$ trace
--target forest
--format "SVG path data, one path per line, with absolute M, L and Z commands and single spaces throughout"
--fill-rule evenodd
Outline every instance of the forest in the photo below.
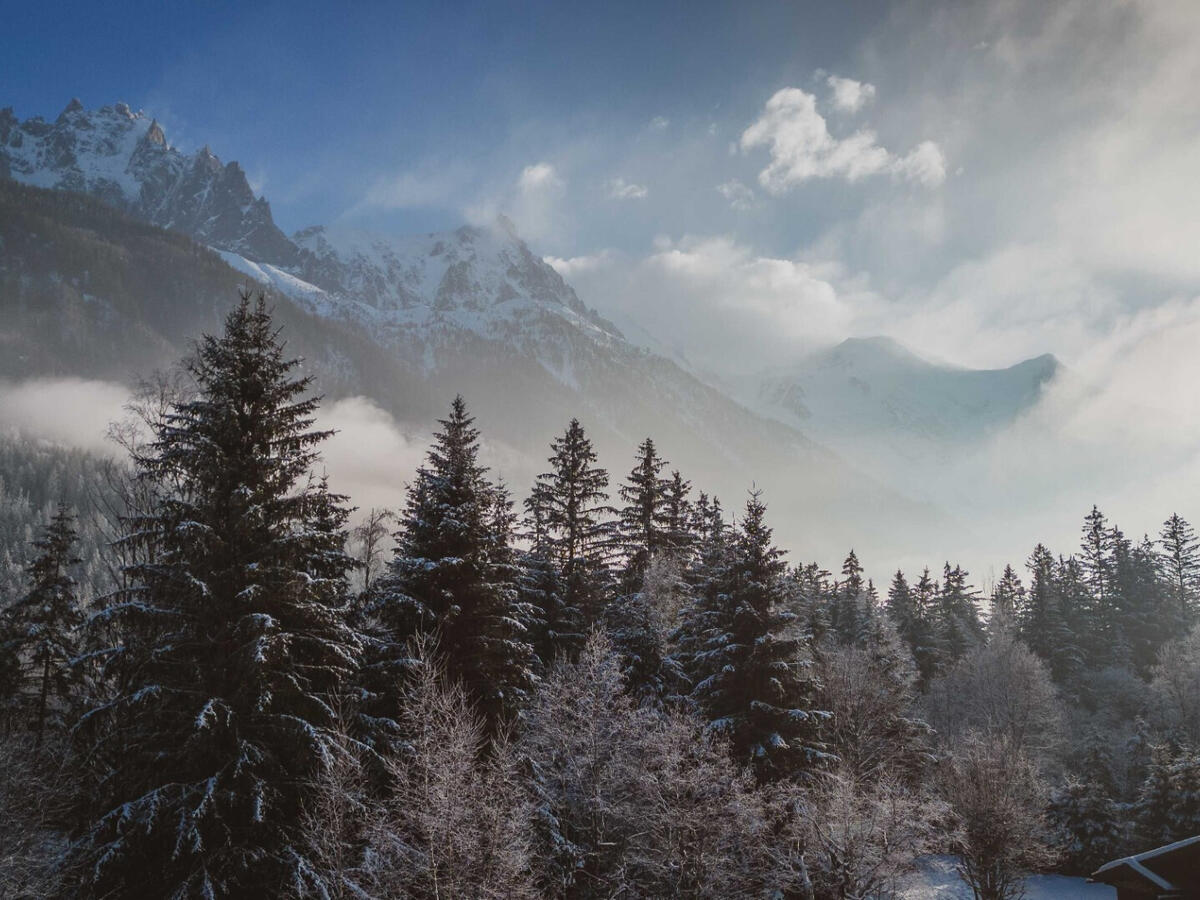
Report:
M 795 559 L 774 544 L 768 498 L 753 490 L 727 504 L 690 483 L 647 437 L 615 476 L 601 465 L 583 424 L 573 419 L 547 449 L 547 468 L 521 501 L 481 461 L 482 436 L 463 397 L 452 400 L 421 469 L 395 472 L 409 486 L 403 509 L 353 508 L 322 472 L 319 386 L 303 374 L 264 298 L 243 295 L 218 334 L 203 336 L 172 377 L 147 385 L 113 434 L 126 459 L 117 463 L 7 435 L 0 450 L 0 897 L 202 897 L 441 898 L 784 897 L 849 900 L 893 897 L 919 858 L 947 853 L 978 900 L 1019 898 L 1029 872 L 1087 874 L 1107 860 L 1200 833 L 1200 543 L 1188 521 L 1171 513 L 1155 536 L 1128 537 L 1095 506 L 1084 517 L 1078 547 L 1035 546 L 984 594 L 953 561 L 873 584 L 852 549 L 836 571 Z

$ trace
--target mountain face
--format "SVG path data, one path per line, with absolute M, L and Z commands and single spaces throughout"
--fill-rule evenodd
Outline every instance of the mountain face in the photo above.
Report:
M 507 221 L 445 233 L 396 238 L 316 226 L 286 237 L 275 225 L 265 198 L 255 198 L 236 162 L 224 166 L 207 148 L 188 156 L 170 146 L 155 121 L 120 104 L 89 112 L 73 101 L 53 123 L 0 113 L 0 173 L 13 180 L 0 184 L 0 344 L 12 351 L 0 375 L 75 374 L 130 380 L 183 353 L 197 332 L 216 328 L 222 310 L 236 299 L 235 283 L 250 281 L 270 288 L 288 335 L 328 400 L 357 394 L 367 397 L 415 430 L 429 430 L 457 392 L 466 397 L 494 451 L 493 458 L 519 494 L 544 466 L 549 444 L 573 416 L 583 421 L 616 482 L 629 467 L 636 442 L 651 434 L 670 461 L 697 485 L 736 507 L 752 483 L 765 489 L 781 541 L 811 557 L 838 558 L 855 542 L 882 547 L 898 534 L 891 521 L 931 522 L 934 514 L 854 470 L 791 424 L 757 414 L 654 352 L 634 346 L 610 323 L 585 306 L 559 274 L 526 246 Z M 835 522 L 819 511 L 839 508 Z
M 89 111 L 74 99 L 52 123 L 36 116 L 19 123 L 10 107 L 0 110 L 0 175 L 35 186 L 90 194 L 147 222 L 190 235 L 200 242 L 282 264 L 295 263 L 295 248 L 275 225 L 266 199 L 255 196 L 236 161 L 225 165 L 206 147 L 189 156 L 170 146 L 159 123 L 122 103 Z
M 873 471 L 899 470 L 911 463 L 938 463 L 979 443 L 1006 427 L 1031 408 L 1061 367 L 1053 355 L 1040 356 L 1003 369 L 981 370 L 954 367 L 925 360 L 890 338 L 849 339 L 838 345 L 812 354 L 787 370 L 768 372 L 752 383 L 740 385 L 742 398 L 759 412 L 795 426 Z

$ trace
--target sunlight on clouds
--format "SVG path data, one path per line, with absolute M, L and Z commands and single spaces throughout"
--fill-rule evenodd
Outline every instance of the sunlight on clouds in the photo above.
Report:
M 830 89 L 832 102 L 835 108 L 841 112 L 854 113 L 859 111 L 874 98 L 876 90 L 874 85 L 848 78 L 830 75 L 825 80 Z
M 898 157 L 878 143 L 876 134 L 868 129 L 862 129 L 845 138 L 836 138 L 830 134 L 825 118 L 818 112 L 816 96 L 797 88 L 785 88 L 778 91 L 767 101 L 762 115 L 743 132 L 739 144 L 742 153 L 765 146 L 770 150 L 771 162 L 759 173 L 759 182 L 770 193 L 780 196 L 806 180 L 817 178 L 843 178 L 852 183 L 871 176 L 886 174 L 934 188 L 945 179 L 945 162 L 939 148 L 930 141 L 924 142 L 907 156 Z

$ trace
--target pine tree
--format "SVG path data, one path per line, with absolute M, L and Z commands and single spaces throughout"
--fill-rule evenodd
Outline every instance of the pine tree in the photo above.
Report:
M 488 735 L 493 735 L 519 711 L 532 685 L 534 658 L 528 635 L 529 625 L 540 614 L 520 599 L 515 553 L 509 543 L 514 521 L 508 493 L 488 478 L 488 470 L 479 463 L 479 435 L 461 397 L 456 397 L 410 490 L 400 521 L 397 550 L 379 590 L 377 613 L 398 639 L 427 633 L 436 636 L 438 659 L 450 679 L 460 682 L 485 719 Z
M 545 611 L 547 641 L 543 650 L 542 662 L 548 666 L 559 652 L 572 656 L 581 648 L 585 630 L 602 619 L 609 577 L 607 567 L 613 541 L 607 490 L 609 473 L 596 465 L 596 454 L 579 421 L 573 418 L 562 437 L 552 442 L 551 471 L 538 477 L 526 505 L 527 527 L 543 529 L 545 548 L 555 562 L 562 588 L 561 600 Z
M 1200 542 L 1190 524 L 1177 514 L 1173 514 L 1164 522 L 1159 542 L 1159 563 L 1171 597 L 1176 605 L 1181 619 L 1188 624 L 1196 622 L 1200 592 Z
M 667 537 L 669 527 L 667 493 L 670 481 L 660 476 L 667 463 L 660 458 L 652 439 L 647 437 L 638 447 L 636 463 L 627 480 L 619 489 L 619 496 L 624 505 L 618 512 L 617 531 L 624 561 L 620 587 L 623 593 L 628 594 L 638 590 L 653 557 L 667 548 Z
M 325 432 L 311 429 L 317 401 L 307 396 L 309 380 L 295 376 L 264 301 L 244 297 L 226 319 L 222 337 L 205 336 L 186 368 L 195 382 L 195 396 L 175 402 L 153 426 L 153 440 L 134 454 L 137 476 L 157 502 L 129 522 L 125 542 L 149 548 L 126 572 L 131 584 L 98 617 L 116 627 L 123 639 L 108 665 L 119 693 L 84 716 L 79 731 L 91 743 L 83 756 L 101 775 L 93 789 L 99 813 L 84 839 L 81 893 L 94 896 L 240 896 L 322 889 L 298 823 L 307 783 L 330 763 L 336 745 L 337 704 L 356 665 L 356 638 L 344 623 L 346 584 L 342 503 L 311 476 Z
M 79 630 L 84 618 L 71 570 L 82 561 L 75 556 L 77 541 L 74 515 L 61 504 L 40 538 L 32 543 L 39 554 L 27 568 L 30 591 L 0 615 L 0 688 L 14 706 L 25 707 L 39 747 L 47 725 L 62 727 L 80 682 L 79 669 L 73 663 L 80 650 Z
M 831 627 L 839 642 L 845 645 L 853 645 L 859 640 L 864 623 L 863 604 L 865 591 L 864 587 L 863 570 L 854 551 L 852 549 L 843 563 L 842 574 L 843 580 L 835 585 L 834 596 L 830 612 L 830 621 Z
M 663 540 L 666 552 L 672 556 L 680 563 L 686 563 L 689 559 L 696 537 L 693 527 L 693 511 L 689 498 L 691 483 L 683 478 L 679 471 L 675 470 L 666 484 L 664 502 L 664 533 Z
M 702 647 L 698 654 L 707 675 L 693 690 L 693 699 L 710 728 L 729 737 L 736 758 L 750 762 L 760 780 L 770 781 L 807 772 L 826 758 L 820 739 L 820 725 L 826 714 L 813 709 L 814 686 L 794 616 L 783 608 L 783 578 L 786 569 L 781 552 L 771 544 L 771 531 L 764 522 L 766 508 L 757 492 L 752 493 L 721 576 L 719 589 L 701 599 Z
M 1024 605 L 1025 589 L 1011 565 L 1006 565 L 1001 577 L 994 588 L 991 599 L 991 618 L 988 625 L 991 630 L 1007 627 L 1009 623 L 1015 622 L 1017 613 Z
M 967 572 L 957 566 L 952 569 L 947 561 L 944 567 L 943 578 L 937 601 L 936 620 L 940 641 L 946 655 L 946 661 L 952 664 L 965 656 L 971 647 L 980 642 L 983 636 L 983 629 L 976 604 L 974 591 L 967 583 Z
M 947 653 L 938 627 L 937 614 L 937 605 L 940 589 L 938 582 L 932 578 L 929 568 L 925 568 L 912 591 L 913 604 L 916 615 L 911 636 L 914 659 L 917 665 L 920 684 L 924 688 L 929 682 L 945 665 Z

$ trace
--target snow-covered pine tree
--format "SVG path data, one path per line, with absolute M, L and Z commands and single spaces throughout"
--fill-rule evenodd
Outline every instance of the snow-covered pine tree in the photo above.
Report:
M 488 469 L 479 463 L 479 434 L 462 398 L 457 397 L 410 489 L 400 521 L 396 553 L 380 585 L 373 613 L 390 628 L 397 647 L 404 638 L 421 634 L 436 635 L 438 660 L 451 680 L 460 681 L 472 702 L 477 704 L 491 736 L 520 711 L 532 684 L 535 659 L 529 640 L 529 624 L 541 614 L 520 599 L 515 554 L 509 542 L 514 520 L 507 492 L 488 478 Z
M 859 640 L 864 624 L 863 612 L 865 587 L 862 567 L 854 550 L 851 550 L 843 563 L 841 580 L 834 586 L 834 595 L 830 610 L 830 622 L 832 631 L 840 644 L 853 645 Z
M 40 746 L 47 726 L 60 729 L 65 724 L 80 681 L 79 668 L 72 664 L 81 649 L 79 629 L 85 619 L 71 570 L 81 562 L 75 555 L 77 543 L 75 517 L 66 506 L 60 505 L 41 535 L 32 545 L 39 553 L 27 568 L 29 592 L 0 614 L 0 690 L 10 710 L 26 720 L 36 735 L 36 743 Z
M 772 531 L 765 523 L 766 508 L 758 492 L 752 492 L 730 549 L 717 589 L 698 599 L 702 646 L 695 656 L 708 674 L 693 690 L 692 698 L 711 729 L 729 737 L 735 757 L 751 764 L 762 782 L 797 776 L 819 764 L 825 757 L 819 729 L 826 714 L 814 708 L 815 687 L 796 617 L 784 608 L 784 555 L 771 542 Z
M 1173 514 L 1164 522 L 1159 540 L 1159 565 L 1170 595 L 1177 607 L 1181 619 L 1188 623 L 1196 622 L 1200 592 L 1200 542 L 1190 524 L 1177 514 Z
M 938 605 L 941 585 L 932 577 L 929 569 L 925 568 L 916 584 L 911 587 L 918 629 L 914 636 L 913 652 L 922 686 L 926 686 L 931 679 L 947 666 L 947 651 L 943 636 L 938 626 Z
M 1024 606 L 1025 589 L 1019 577 L 1010 564 L 1006 564 L 1001 577 L 994 587 L 990 601 L 991 606 L 989 622 L 989 632 L 1009 627 L 1016 621 L 1017 612 Z
M 527 528 L 538 527 L 544 531 L 545 545 L 555 563 L 562 589 L 561 601 L 545 611 L 546 633 L 552 636 L 542 651 L 542 662 L 549 666 L 559 652 L 572 656 L 579 651 L 587 628 L 602 620 L 609 582 L 608 563 L 613 550 L 613 529 L 607 491 L 609 480 L 607 471 L 596 465 L 597 455 L 579 420 L 572 419 L 563 435 L 551 443 L 550 471 L 538 476 L 527 504 Z M 535 527 L 534 518 L 541 519 Z
M 679 470 L 673 470 L 666 486 L 665 493 L 665 526 L 664 543 L 666 552 L 683 564 L 688 562 L 697 537 L 693 529 L 693 517 L 692 504 L 689 499 L 692 484 L 681 476 Z
M 796 567 L 790 574 L 790 608 L 798 617 L 801 627 L 806 631 L 811 642 L 815 645 L 823 642 L 830 629 L 830 610 L 834 588 L 830 582 L 831 574 L 815 562 Z
M 529 640 L 542 672 L 562 653 L 567 653 L 582 640 L 582 622 L 578 611 L 565 607 L 564 588 L 546 521 L 546 502 L 540 496 L 539 486 L 535 485 L 533 492 L 525 501 L 526 512 L 523 536 L 529 546 L 519 555 L 518 598 L 530 611 Z
M 1081 776 L 1071 775 L 1051 794 L 1049 812 L 1051 823 L 1061 837 L 1063 870 L 1068 874 L 1087 876 L 1105 862 L 1124 853 L 1127 837 L 1117 805 L 1109 792 L 1086 772 Z
M 660 476 L 667 463 L 659 455 L 652 439 L 647 437 L 638 447 L 635 464 L 626 481 L 619 489 L 619 496 L 624 505 L 618 510 L 617 533 L 623 564 L 619 587 L 623 594 L 634 593 L 640 588 L 652 557 L 666 549 L 669 525 L 667 500 L 670 480 Z
M 952 664 L 962 658 L 971 648 L 982 640 L 984 631 L 975 600 L 976 596 L 974 589 L 967 582 L 968 573 L 958 565 L 952 569 L 947 561 L 944 567 L 941 589 L 937 599 L 936 621 L 940 639 L 948 663 Z
M 310 381 L 296 376 L 264 300 L 244 297 L 227 317 L 221 337 L 205 336 L 187 365 L 196 392 L 172 404 L 153 426 L 152 442 L 135 452 L 134 466 L 158 502 L 129 521 L 125 542 L 153 548 L 126 571 L 130 584 L 99 615 L 129 639 L 116 649 L 109 670 L 118 669 L 118 694 L 85 714 L 77 731 L 89 743 L 83 756 L 99 775 L 92 788 L 97 814 L 78 846 L 82 854 L 80 895 L 111 897 L 217 897 L 321 890 L 299 825 L 306 784 L 328 764 L 334 751 L 337 701 L 356 665 L 356 637 L 344 624 L 345 582 L 341 501 L 312 476 L 319 444 L 329 433 L 312 429 L 317 400 L 307 395 Z

